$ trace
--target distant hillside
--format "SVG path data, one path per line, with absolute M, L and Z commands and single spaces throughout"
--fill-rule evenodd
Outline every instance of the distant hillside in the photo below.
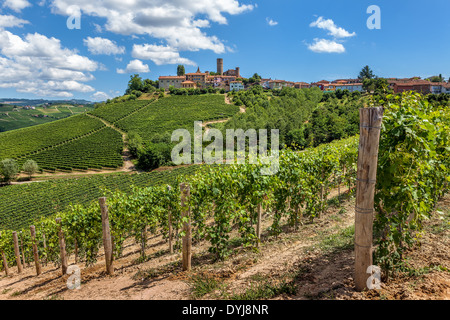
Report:
M 48 105 L 66 104 L 75 105 L 84 105 L 93 104 L 93 102 L 85 100 L 74 99 L 68 100 L 53 100 L 35 99 L 37 100 L 29 99 L 24 99 L 4 98 L 0 98 L 0 104 L 22 106 L 39 106 L 47 104 Z
M 175 96 L 145 101 L 129 101 L 118 103 L 109 103 L 97 108 L 91 112 L 72 116 L 68 118 L 36 126 L 0 133 L 0 159 L 12 158 L 17 159 L 20 165 L 28 159 L 35 160 L 42 169 L 49 171 L 66 171 L 110 168 L 117 169 L 123 166 L 124 134 L 132 132 L 139 133 L 145 142 L 151 142 L 158 136 L 170 137 L 171 131 L 183 128 L 192 129 L 195 121 L 203 121 L 228 118 L 239 112 L 239 107 L 232 105 L 226 104 L 224 95 L 216 95 L 190 96 Z M 13 110 L 9 114 L 14 115 Z
M 8 131 L 37 125 L 55 121 L 75 115 L 87 112 L 93 109 L 93 106 L 89 104 L 79 104 L 75 105 L 70 103 L 63 103 L 57 104 L 48 105 L 44 104 L 39 106 L 35 106 L 30 104 L 25 104 L 25 106 L 21 106 L 9 104 L 0 104 L 0 132 Z

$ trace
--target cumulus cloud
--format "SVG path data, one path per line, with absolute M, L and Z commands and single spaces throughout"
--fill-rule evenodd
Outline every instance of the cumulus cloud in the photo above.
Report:
M 77 4 L 85 15 L 100 17 L 106 19 L 105 30 L 124 35 L 148 35 L 155 38 L 165 40 L 170 47 L 180 51 L 212 50 L 216 53 L 223 53 L 227 50 L 222 40 L 213 35 L 208 35 L 201 29 L 210 27 L 210 22 L 222 24 L 228 24 L 225 15 L 236 15 L 252 10 L 256 6 L 240 4 L 238 0 L 200 0 L 192 1 L 170 0 L 163 1 L 147 0 L 131 0 L 127 1 L 107 0 L 78 0 Z M 53 12 L 68 16 L 68 9 L 74 2 L 70 0 L 52 0 Z
M 100 91 L 98 91 L 91 96 L 95 101 L 104 101 L 110 98 L 110 97 L 107 93 Z
M 314 39 L 314 43 L 308 45 L 308 49 L 314 52 L 319 53 L 343 53 L 345 52 L 345 48 L 342 44 L 332 40 L 322 39 L 316 39 L 318 38 Z
M 60 40 L 55 38 L 49 38 L 38 33 L 28 34 L 23 38 L 8 31 L 0 29 L 0 88 L 14 88 L 19 92 L 32 93 L 41 96 L 47 96 L 68 97 L 73 96 L 73 92 L 91 92 L 96 91 L 92 87 L 83 83 L 94 79 L 93 75 L 90 73 L 99 69 L 99 64 L 86 57 L 79 55 L 75 50 L 71 50 L 62 46 Z
M 103 38 L 99 37 L 91 38 L 93 37 L 89 37 L 86 39 L 84 39 L 84 43 L 88 48 L 89 52 L 95 55 L 102 55 L 100 54 L 109 55 L 113 55 L 124 54 L 125 52 L 125 47 L 119 46 L 114 42 L 108 39 Z
M 329 35 L 333 36 L 335 38 L 346 38 L 355 36 L 356 34 L 355 32 L 351 33 L 340 27 L 337 27 L 333 20 L 329 19 L 324 19 L 323 17 L 319 17 L 318 19 L 310 24 L 310 27 L 315 27 L 329 31 Z
M 19 27 L 23 27 L 24 24 L 28 24 L 29 22 L 25 20 L 23 20 L 11 15 L 0 15 L 0 29 L 5 28 Z
M 149 60 L 153 61 L 156 65 L 175 64 L 182 64 L 195 66 L 196 63 L 188 59 L 180 57 L 180 54 L 174 49 L 168 46 L 163 46 L 148 44 L 142 45 L 133 45 L 132 57 L 143 60 Z
M 132 73 L 150 73 L 149 66 L 145 64 L 141 61 L 136 59 L 136 60 L 129 61 L 131 62 L 127 65 L 126 69 L 117 69 L 117 73 L 121 74 Z
M 3 6 L 6 7 L 7 7 L 17 12 L 19 12 L 25 8 L 31 6 L 31 4 L 26 0 L 4 0 Z
M 269 26 L 274 26 L 278 25 L 278 22 L 273 20 L 269 18 L 266 18 L 266 22 L 267 22 Z

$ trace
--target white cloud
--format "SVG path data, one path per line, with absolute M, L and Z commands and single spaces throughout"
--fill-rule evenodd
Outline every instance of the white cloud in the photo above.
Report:
M 316 39 L 318 38 L 314 39 L 314 43 L 308 45 L 308 49 L 314 52 L 319 53 L 343 53 L 345 52 L 345 48 L 342 44 L 335 41 L 324 39 Z
M 180 57 L 180 54 L 174 49 L 168 46 L 163 46 L 148 44 L 142 45 L 134 45 L 133 47 L 132 56 L 135 58 L 145 60 L 149 60 L 153 61 L 156 65 L 175 64 L 182 64 L 196 66 L 196 63 L 188 59 Z
M 59 39 L 47 37 L 38 33 L 28 34 L 23 38 L 8 31 L 0 29 L 0 88 L 14 88 L 19 92 L 32 93 L 41 96 L 47 96 L 68 97 L 73 96 L 73 92 L 89 92 L 96 91 L 92 87 L 83 83 L 94 79 L 94 77 L 90 72 L 98 70 L 100 66 L 97 62 L 93 61 L 86 57 L 80 55 L 74 50 L 62 47 Z
M 23 27 L 24 24 L 28 24 L 29 22 L 25 20 L 23 20 L 11 15 L 0 15 L 0 29 L 5 28 L 19 27 Z
M 97 37 L 93 38 L 89 37 L 83 41 L 86 47 L 87 45 L 89 52 L 95 55 L 102 55 L 100 54 L 109 55 L 113 55 L 124 54 L 125 52 L 125 47 L 120 46 L 120 47 L 114 42 L 108 39 Z
M 85 15 L 100 17 L 106 19 L 105 30 L 123 35 L 148 35 L 154 38 L 165 40 L 170 47 L 178 51 L 183 50 L 195 51 L 202 50 L 211 50 L 217 53 L 224 53 L 226 48 L 222 40 L 213 35 L 208 35 L 200 29 L 209 27 L 211 22 L 222 24 L 228 24 L 225 15 L 237 15 L 254 9 L 255 5 L 241 5 L 238 0 L 198 0 L 194 1 L 174 0 L 157 1 L 153 0 L 102 0 L 78 0 L 77 4 Z M 54 12 L 67 16 L 67 10 L 73 4 L 73 0 L 52 0 Z
M 110 97 L 107 93 L 100 91 L 98 91 L 91 96 L 95 101 L 104 101 L 111 98 Z
M 334 37 L 335 38 L 343 38 L 352 37 L 356 35 L 356 33 L 355 32 L 351 33 L 340 27 L 337 27 L 333 20 L 329 19 L 326 20 L 322 18 L 324 17 L 319 17 L 318 19 L 310 24 L 310 27 L 317 27 L 321 29 L 328 30 L 329 32 L 328 34 Z
M 95 23 L 93 24 L 97 33 L 102 33 L 103 31 L 102 27 L 99 25 Z
M 278 25 L 278 22 L 273 20 L 269 18 L 266 18 L 266 22 L 267 22 L 269 26 L 274 26 Z
M 132 73 L 149 73 L 150 71 L 148 65 L 142 63 L 144 62 L 141 61 L 136 59 L 131 61 L 130 62 L 127 66 L 125 70 L 123 69 L 117 69 L 117 73 L 121 74 Z
M 26 0 L 4 0 L 3 6 L 6 7 L 7 7 L 17 12 L 19 12 L 25 8 L 31 6 L 31 4 Z

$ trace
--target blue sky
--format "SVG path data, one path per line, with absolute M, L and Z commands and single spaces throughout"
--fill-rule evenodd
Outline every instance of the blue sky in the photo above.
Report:
M 450 78 L 450 62 L 448 58 L 450 50 L 450 0 L 437 0 L 428 3 L 416 0 L 389 1 L 385 0 L 351 0 L 333 1 L 279 0 L 275 1 L 237 0 L 47 0 L 0 0 L 0 98 L 80 98 L 97 101 L 123 94 L 131 74 L 138 73 L 143 77 L 156 80 L 160 75 L 175 75 L 177 64 L 185 64 L 189 73 L 197 69 L 215 71 L 217 57 L 223 58 L 225 70 L 240 66 L 242 76 L 249 77 L 256 72 L 267 78 L 310 82 L 319 80 L 356 77 L 363 66 L 369 65 L 376 75 L 386 77 L 425 77 L 440 74 Z M 369 30 L 366 21 L 371 16 L 366 12 L 369 5 L 377 5 L 381 10 L 381 29 Z M 82 29 L 67 29 L 67 19 L 79 15 Z

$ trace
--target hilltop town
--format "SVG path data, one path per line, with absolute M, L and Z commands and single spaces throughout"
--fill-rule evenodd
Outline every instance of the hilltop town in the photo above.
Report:
M 262 78 L 256 74 L 253 77 L 252 81 L 241 76 L 240 67 L 224 71 L 224 62 L 222 58 L 217 58 L 217 72 L 206 71 L 202 73 L 199 66 L 195 73 L 178 74 L 175 76 L 159 76 L 159 87 L 167 90 L 171 87 L 178 89 L 187 89 L 206 88 L 210 87 L 227 91 L 239 91 L 248 89 L 255 85 L 261 85 L 264 89 L 280 90 L 286 87 L 301 89 L 317 87 L 326 92 L 334 92 L 338 90 L 347 90 L 351 92 L 366 92 L 362 79 L 336 79 L 331 81 L 323 80 L 311 83 Z M 410 78 L 386 78 L 387 86 L 395 93 L 399 93 L 407 91 L 415 91 L 424 94 L 437 94 L 446 93 L 450 94 L 450 83 L 442 81 L 438 82 L 433 82 L 428 79 L 421 79 L 421 77 L 414 77 Z

